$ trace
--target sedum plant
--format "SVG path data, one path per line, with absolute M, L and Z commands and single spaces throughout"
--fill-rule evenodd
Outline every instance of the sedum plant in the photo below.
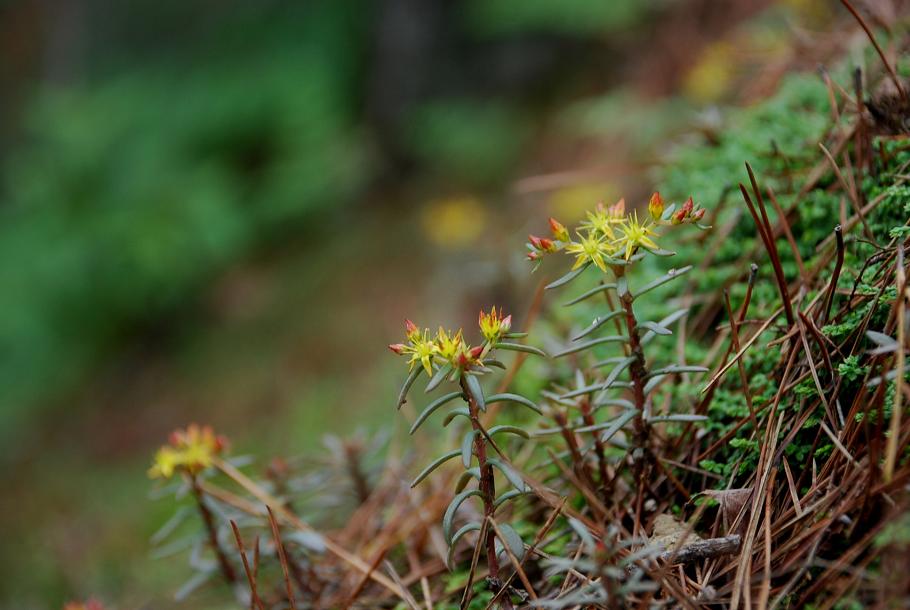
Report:
M 595 453 L 599 462 L 599 486 L 607 502 L 612 487 L 605 461 L 604 444 L 631 424 L 625 438 L 630 439 L 639 510 L 647 479 L 654 461 L 650 445 L 652 425 L 658 422 L 690 422 L 700 420 L 702 416 L 683 414 L 656 415 L 653 411 L 653 394 L 665 379 L 674 374 L 708 371 L 702 367 L 674 364 L 661 365 L 646 354 L 645 348 L 657 336 L 671 334 L 670 325 L 685 316 L 687 309 L 681 309 L 659 320 L 642 320 L 637 301 L 653 290 L 687 273 L 692 266 L 675 269 L 635 287 L 630 280 L 631 273 L 649 256 L 665 257 L 674 255 L 657 244 L 662 230 L 686 224 L 699 224 L 706 212 L 690 198 L 681 205 L 665 205 L 661 195 L 655 192 L 649 200 L 647 216 L 640 220 L 637 210 L 626 214 L 624 199 L 609 207 L 599 204 L 580 225 L 573 237 L 563 224 L 551 218 L 549 222 L 553 238 L 530 236 L 528 259 L 537 264 L 544 256 L 560 252 L 574 256 L 574 264 L 569 272 L 546 287 L 552 289 L 569 284 L 590 267 L 601 273 L 600 282 L 566 304 L 572 306 L 600 294 L 604 294 L 608 309 L 595 317 L 587 327 L 572 337 L 570 346 L 556 354 L 556 358 L 585 353 L 607 344 L 620 345 L 621 355 L 596 362 L 586 374 L 576 374 L 576 387 L 561 394 L 547 393 L 548 397 L 560 407 L 554 416 L 559 427 L 551 432 L 563 433 L 575 458 L 582 453 L 572 447 L 575 433 L 593 433 Z M 620 411 L 607 421 L 596 423 L 595 412 L 605 407 L 618 407 Z M 570 419 L 568 412 L 579 411 L 579 417 Z M 605 376 L 598 373 L 602 369 L 609 371 Z M 611 326 L 614 332 L 602 332 Z
M 454 404 L 443 421 L 443 427 L 462 417 L 468 425 L 459 446 L 435 459 L 418 474 L 410 486 L 416 486 L 444 463 L 459 457 L 464 470 L 457 482 L 454 496 L 443 516 L 443 532 L 449 548 L 448 562 L 451 569 L 455 546 L 462 537 L 473 531 L 481 532 L 478 543 L 485 552 L 490 577 L 493 584 L 499 581 L 498 555 L 501 550 L 520 559 L 524 554 L 524 544 L 518 533 L 508 523 L 496 523 L 495 518 L 497 510 L 516 497 L 526 492 L 527 487 L 522 477 L 501 453 L 493 437 L 509 434 L 528 439 L 530 434 L 521 427 L 505 424 L 486 426 L 489 405 L 500 402 L 524 406 L 539 414 L 540 410 L 534 402 L 520 395 L 509 393 L 484 394 L 480 378 L 493 374 L 495 368 L 505 369 L 505 365 L 496 358 L 497 351 L 507 350 L 524 352 L 545 356 L 542 350 L 513 341 L 526 335 L 511 332 L 511 316 L 505 316 L 494 307 L 488 312 L 480 311 L 478 323 L 482 341 L 473 347 L 465 341 L 463 330 L 448 331 L 440 327 L 434 337 L 428 329 L 421 330 L 410 320 L 406 320 L 406 342 L 388 346 L 394 353 L 408 357 L 409 373 L 398 398 L 398 409 L 405 403 L 409 390 L 422 373 L 428 378 L 426 393 L 446 385 L 452 389 L 431 401 L 417 416 L 410 429 L 410 435 L 415 432 L 441 407 Z M 482 505 L 483 522 L 469 522 L 453 532 L 457 509 L 470 498 L 477 498 Z M 512 488 L 498 495 L 495 471 L 499 472 L 503 480 Z

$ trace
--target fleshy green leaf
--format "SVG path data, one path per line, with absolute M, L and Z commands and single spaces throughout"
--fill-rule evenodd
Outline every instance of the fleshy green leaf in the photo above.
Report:
M 476 430 L 470 430 L 465 435 L 462 440 L 460 451 L 461 451 L 462 461 L 465 468 L 469 468 L 471 464 L 472 452 L 472 446 Z
M 586 350 L 598 345 L 613 343 L 623 343 L 628 341 L 628 337 L 615 335 L 589 340 L 575 345 L 553 355 L 553 357 L 557 358 Z
M 659 415 L 648 418 L 648 423 L 671 422 L 694 422 L 707 421 L 709 418 L 703 415 L 689 414 L 673 414 L 669 415 Z
M 607 428 L 601 436 L 601 441 L 605 443 L 610 441 L 616 433 L 640 412 L 636 409 L 632 409 L 622 413 L 613 420 L 611 421 L 611 425 Z
M 458 416 L 463 416 L 468 419 L 470 419 L 470 410 L 465 406 L 460 406 L 453 409 L 448 413 L 443 421 L 443 426 L 446 427 Z
M 528 353 L 540 356 L 546 358 L 547 354 L 541 349 L 531 346 L 523 344 L 500 342 L 493 345 L 494 349 L 498 349 Z
M 433 412 L 446 403 L 454 399 L 462 396 L 462 391 L 453 391 L 438 398 L 432 402 L 420 413 L 410 429 L 409 434 L 413 434 L 419 427 Z
M 573 280 L 586 270 L 591 263 L 586 263 L 578 268 L 569 272 L 563 276 L 547 285 L 544 289 L 550 290 L 565 285 Z
M 532 493 L 529 489 L 521 490 L 512 489 L 497 497 L 494 501 L 494 508 L 499 508 L 503 504 L 519 496 L 528 494 Z
M 402 405 L 406 402 L 408 392 L 423 370 L 423 368 L 419 366 L 415 366 L 413 370 L 409 374 L 400 391 L 398 398 L 397 408 L 400 409 Z
M 488 458 L 486 462 L 499 469 L 509 482 L 518 490 L 524 490 L 526 486 L 520 474 L 510 466 L 502 462 L 496 458 Z
M 650 378 L 645 385 L 643 391 L 646 396 L 656 388 L 664 379 L 666 375 L 661 374 L 659 375 L 655 375 Z
M 634 293 L 635 299 L 646 293 L 687 273 L 694 267 L 690 265 L 679 269 L 672 269 L 662 276 L 640 288 Z
M 707 367 L 674 364 L 651 371 L 648 376 L 685 373 L 705 373 L 710 371 Z
M 499 393 L 487 397 L 486 400 L 487 404 L 490 404 L 498 402 L 510 402 L 520 404 L 529 408 L 539 414 L 542 414 L 541 409 L 534 403 L 530 400 L 520 395 L 512 393 Z
M 664 336 L 672 334 L 672 331 L 652 321 L 644 321 L 638 324 L 638 329 L 645 329 L 653 332 L 658 335 L 662 335 Z
M 473 522 L 463 526 L 453 536 L 449 549 L 446 562 L 450 570 L 454 569 L 453 563 L 454 555 L 454 550 L 457 543 L 463 536 L 472 531 L 479 531 L 482 529 L 480 523 Z
M 478 408 L 482 411 L 486 411 L 486 404 L 482 389 L 479 381 L 475 375 L 467 374 L 465 378 L 464 377 L 468 389 Z
M 472 489 L 460 493 L 455 496 L 447 508 L 443 517 L 442 524 L 444 537 L 446 541 L 450 546 L 453 544 L 451 534 L 454 518 L 457 510 L 464 501 L 473 496 L 481 497 L 482 495 L 478 489 Z
M 479 481 L 480 479 L 480 471 L 478 467 L 473 467 L 468 469 L 460 476 L 458 481 L 456 484 L 456 493 L 461 492 L 470 480 L 472 477 Z M 457 454 L 458 450 L 454 453 Z
M 502 542 L 507 545 L 512 554 L 519 560 L 523 558 L 525 550 L 523 541 L 518 533 L 508 524 L 503 523 L 497 525 L 498 529 L 501 533 L 504 539 Z
M 676 311 L 670 314 L 658 322 L 658 325 L 664 327 L 668 327 L 673 323 L 685 316 L 688 312 L 688 308 L 684 308 Z M 657 334 L 650 330 L 641 337 L 641 344 L 645 345 L 651 341 Z
M 614 318 L 622 314 L 623 312 L 619 310 L 610 312 L 604 316 L 597 316 L 590 325 L 570 339 L 575 342 L 600 328 L 604 324 Z
M 488 434 L 492 437 L 497 434 L 504 433 L 513 434 L 528 439 L 530 438 L 529 433 L 520 427 L 509 425 L 498 425 L 488 429 Z
M 425 392 L 429 393 L 439 386 L 446 377 L 451 371 L 452 367 L 449 363 L 444 366 L 440 367 L 431 379 L 425 389 Z
M 422 471 L 411 483 L 410 487 L 413 488 L 423 480 L 432 472 L 448 460 L 460 454 L 460 450 L 453 450 L 441 456 L 435 460 Z
M 568 302 L 564 303 L 564 306 L 571 306 L 587 299 L 594 295 L 598 294 L 607 290 L 613 289 L 617 288 L 615 283 L 604 283 L 596 286 Z

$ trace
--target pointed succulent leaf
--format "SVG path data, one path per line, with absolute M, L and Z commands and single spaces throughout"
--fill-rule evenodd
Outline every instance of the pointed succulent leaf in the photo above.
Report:
M 484 360 L 484 365 L 490 367 L 494 367 L 499 368 L 505 370 L 506 368 L 505 364 L 498 360 L 492 359 Z
M 592 296 L 608 290 L 617 288 L 615 283 L 602 283 L 589 290 L 586 291 L 577 297 L 568 302 L 564 303 L 564 306 L 572 306 L 589 298 Z
M 668 327 L 672 324 L 685 316 L 688 312 L 688 308 L 684 308 L 676 311 L 670 314 L 658 322 L 658 325 L 662 327 Z M 649 330 L 641 337 L 641 344 L 645 345 L 651 341 L 656 335 L 653 331 Z
M 510 339 L 519 339 L 524 338 L 528 336 L 528 332 L 510 332 L 502 335 L 503 338 Z
M 530 438 L 529 433 L 520 427 L 509 425 L 498 425 L 488 429 L 488 434 L 492 437 L 497 434 L 502 433 L 514 434 L 515 435 L 520 436 L 526 439 Z
M 439 386 L 452 370 L 452 366 L 450 364 L 446 364 L 438 369 L 429 382 L 425 389 L 426 394 L 427 393 L 431 392 Z
M 563 276 L 547 285 L 544 289 L 550 290 L 564 285 L 572 281 L 584 272 L 591 263 L 586 263 L 580 267 L 569 272 Z
M 601 387 L 604 391 L 612 387 L 620 374 L 636 359 L 630 356 L 622 359 L 610 372 Z
M 652 321 L 646 321 L 639 323 L 638 328 L 647 330 L 652 332 L 658 335 L 662 335 L 664 336 L 673 334 L 671 330 L 656 323 Z
M 584 544 L 588 546 L 589 550 L 593 551 L 596 547 L 594 540 L 594 538 L 588 529 L 583 523 L 572 517 L 567 520 L 570 526 L 579 536 Z
M 616 310 L 618 311 L 613 311 L 603 316 L 596 317 L 589 326 L 571 338 L 573 342 L 581 339 L 598 329 L 604 324 L 610 320 L 622 314 L 622 311 Z
M 660 375 L 656 375 L 651 377 L 646 383 L 643 391 L 646 396 L 652 392 L 664 379 L 667 375 L 662 374 Z
M 630 409 L 635 409 L 634 405 L 630 400 L 619 398 L 600 398 L 600 397 L 594 401 L 594 406 L 598 407 L 609 406 L 615 406 Z M 615 383 L 613 387 L 617 387 Z
M 486 462 L 499 469 L 509 482 L 518 490 L 524 490 L 526 486 L 520 474 L 515 469 L 496 458 L 488 458 Z
M 448 413 L 443 421 L 443 426 L 446 427 L 458 416 L 463 416 L 468 419 L 470 419 L 470 410 L 465 406 L 460 406 L 453 409 Z
M 617 294 L 621 299 L 629 294 L 628 280 L 624 275 L 617 278 L 616 286 L 616 290 Z
M 406 401 L 408 392 L 423 370 L 421 366 L 416 366 L 409 374 L 402 387 L 399 393 L 397 405 L 398 410 Z
M 510 402 L 523 405 L 531 409 L 537 413 L 542 414 L 541 409 L 532 401 L 520 395 L 512 393 L 499 393 L 487 397 L 486 400 L 487 404 L 490 404 L 498 402 Z
M 476 376 L 468 373 L 465 378 L 466 386 L 477 406 L 482 411 L 486 411 L 486 403 L 480 383 Z
M 671 422 L 680 422 L 684 423 L 706 421 L 709 419 L 707 416 L 694 414 L 672 414 L 668 415 L 663 415 L 653 416 L 648 418 L 648 423 Z
M 478 467 L 472 467 L 463 472 L 460 476 L 456 484 L 456 493 L 461 492 L 465 487 L 472 477 L 479 481 L 480 479 L 480 471 Z
M 449 504 L 443 517 L 442 523 L 444 538 L 449 546 L 453 545 L 451 533 L 455 515 L 458 509 L 464 501 L 473 496 L 482 497 L 481 492 L 477 489 L 473 489 L 464 491 L 456 495 Z
M 631 409 L 622 413 L 618 417 L 611 421 L 611 425 L 605 430 L 601 436 L 601 441 L 605 443 L 610 441 L 615 434 L 620 430 L 640 412 L 636 409 Z
M 460 454 L 460 450 L 453 450 L 439 457 L 426 467 L 411 483 L 410 487 L 413 488 L 417 485 L 436 469 L 450 459 Z
M 700 366 L 688 365 L 682 365 L 674 364 L 650 371 L 648 375 L 650 377 L 661 375 L 687 373 L 703 373 L 710 372 L 708 368 Z
M 508 547 L 511 552 L 519 561 L 523 559 L 525 550 L 523 541 L 518 533 L 509 524 L 503 523 L 497 526 L 504 539 L 502 542 Z
M 494 508 L 499 508 L 503 504 L 519 496 L 524 495 L 531 493 L 529 489 L 522 490 L 512 489 L 498 496 L 494 501 Z
M 557 353 L 552 357 L 557 358 L 583 351 L 598 345 L 613 343 L 623 343 L 628 341 L 628 337 L 616 335 L 589 340 L 575 345 Z
M 540 356 L 545 358 L 549 356 L 544 351 L 538 348 L 524 344 L 503 342 L 498 342 L 493 345 L 494 349 L 498 349 L 528 353 Z
M 450 570 L 454 569 L 453 563 L 455 546 L 460 539 L 468 533 L 472 531 L 477 531 L 481 530 L 481 524 L 474 522 L 462 526 L 452 537 L 452 541 L 449 547 L 446 563 Z
M 897 351 L 899 344 L 895 339 L 888 335 L 877 331 L 867 330 L 866 333 L 867 338 L 874 342 L 878 347 L 868 352 L 873 355 L 885 354 Z
M 413 434 L 432 413 L 444 404 L 462 396 L 462 391 L 454 391 L 441 396 L 429 404 L 418 416 L 410 428 L 409 434 Z
M 474 430 L 470 430 L 463 437 L 460 448 L 463 464 L 465 468 L 469 468 L 471 463 L 472 455 L 472 446 L 476 431 Z
M 693 267 L 691 264 L 687 266 L 679 269 L 672 269 L 662 276 L 638 289 L 635 296 L 637 298 L 656 288 L 688 273 Z

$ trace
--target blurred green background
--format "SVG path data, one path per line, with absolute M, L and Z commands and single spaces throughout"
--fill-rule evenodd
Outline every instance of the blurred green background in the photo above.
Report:
M 323 434 L 387 423 L 401 365 L 384 348 L 399 337 L 405 315 L 423 324 L 470 325 L 480 307 L 501 303 L 522 324 L 536 281 L 521 258 L 524 234 L 543 231 L 547 213 L 569 220 L 601 199 L 646 197 L 648 170 L 668 152 L 667 140 L 711 120 L 703 109 L 720 102 L 742 102 L 774 84 L 749 81 L 757 66 L 793 60 L 788 41 L 793 23 L 825 23 L 825 2 L 730 0 L 720 12 L 713 0 L 311 0 L 307 1 L 9 0 L 0 4 L 0 427 L 0 500 L 0 608 L 59 608 L 66 599 L 96 595 L 116 608 L 205 606 L 201 602 L 173 603 L 181 562 L 153 560 L 148 539 L 170 512 L 166 503 L 148 501 L 147 459 L 170 429 L 191 421 L 208 422 L 233 439 L 237 453 L 304 454 L 315 450 Z

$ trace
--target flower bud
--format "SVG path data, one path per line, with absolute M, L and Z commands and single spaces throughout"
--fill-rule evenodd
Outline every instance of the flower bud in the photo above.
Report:
M 659 192 L 654 192 L 649 201 L 648 207 L 650 215 L 655 222 L 660 220 L 664 210 L 664 202 Z
M 389 349 L 395 353 L 399 355 L 403 354 L 406 346 L 400 342 L 396 344 L 389 344 Z
M 549 223 L 551 230 L 553 236 L 556 240 L 565 242 L 570 240 L 568 231 L 566 227 L 561 223 L 554 218 L 550 217 Z

